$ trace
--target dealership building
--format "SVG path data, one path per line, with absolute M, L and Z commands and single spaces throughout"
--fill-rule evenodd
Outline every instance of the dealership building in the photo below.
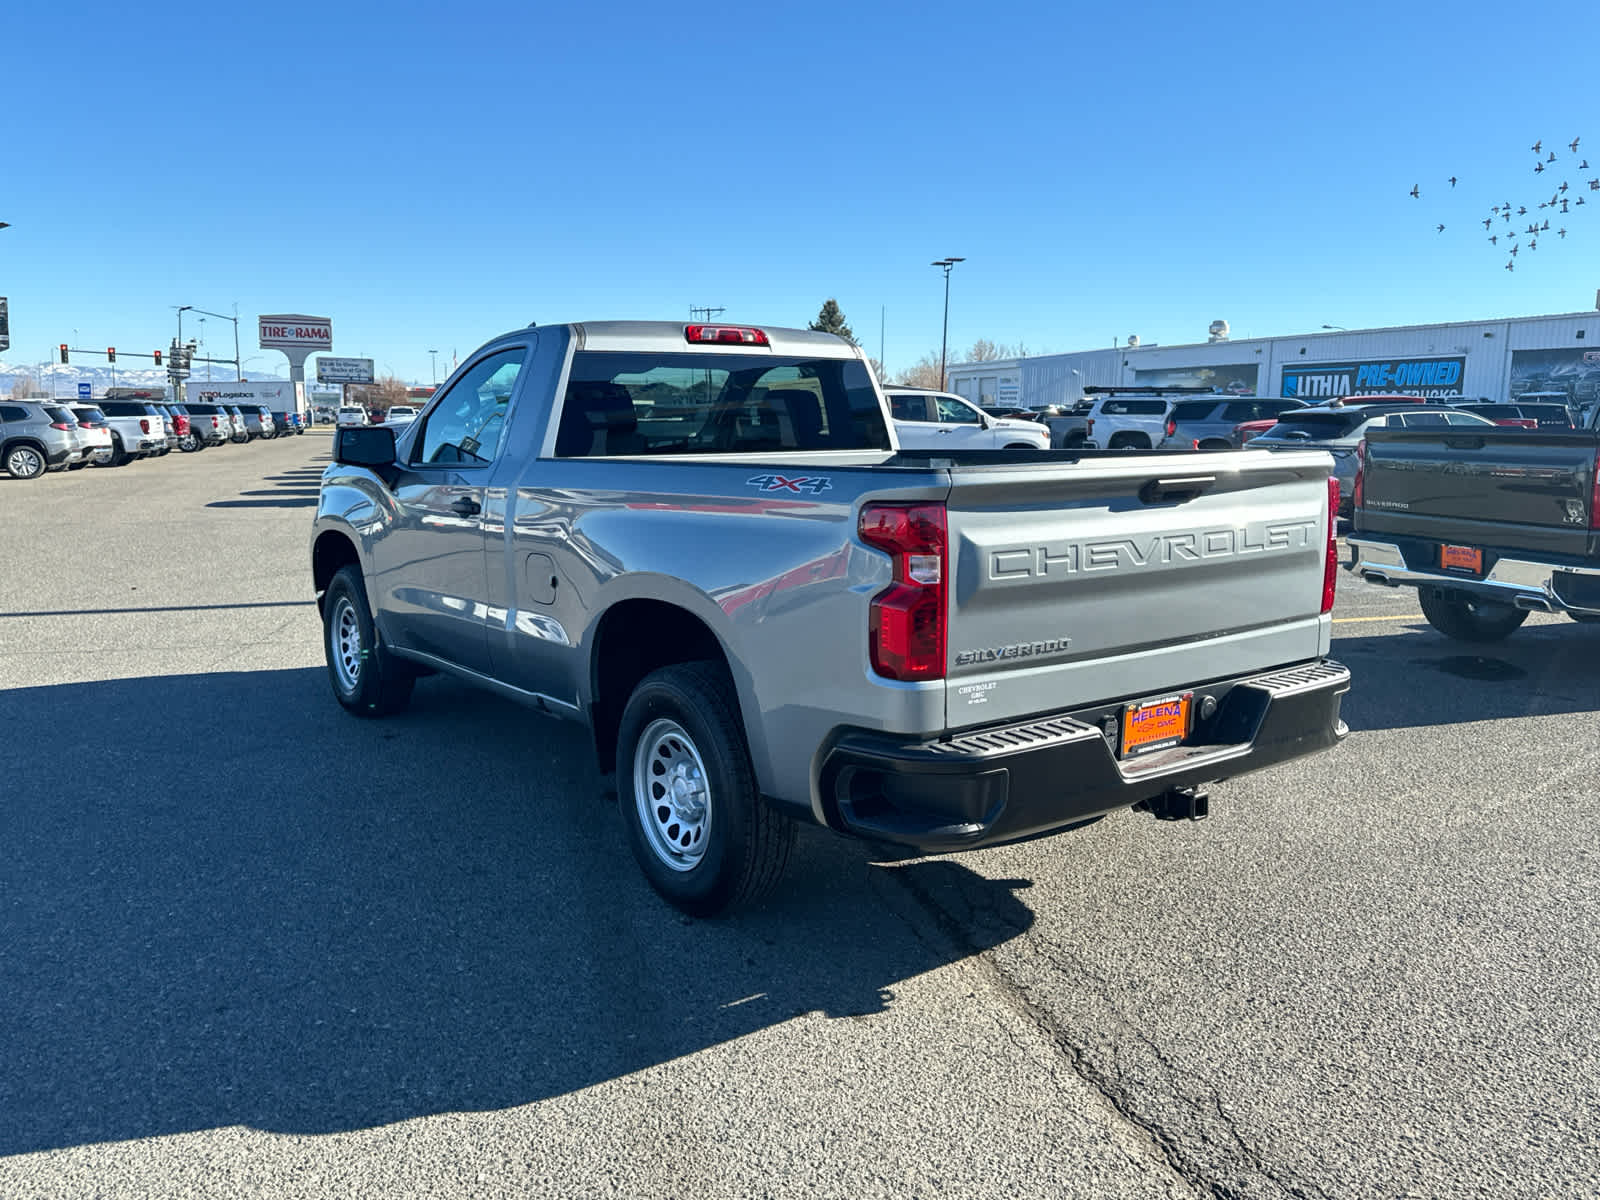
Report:
M 1270 338 L 1231 340 L 1226 321 L 1213 321 L 1207 342 L 1182 345 L 1141 344 L 1136 336 L 1113 348 L 954 365 L 949 368 L 950 390 L 983 406 L 1070 404 L 1082 398 L 1085 386 L 1201 386 L 1237 394 L 1299 397 L 1311 401 L 1347 395 L 1402 393 L 1438 398 L 1482 398 L 1502 400 L 1531 392 L 1564 393 L 1569 402 L 1585 406 L 1600 398 L 1600 311 L 1371 329 L 1333 330 Z

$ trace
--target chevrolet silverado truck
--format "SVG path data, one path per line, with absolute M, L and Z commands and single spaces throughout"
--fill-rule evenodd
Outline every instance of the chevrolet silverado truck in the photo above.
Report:
M 687 913 L 706 916 L 754 900 L 782 873 L 797 820 L 929 852 L 966 849 L 1050 833 L 1132 805 L 1169 819 L 1204 817 L 1209 784 L 1334 746 L 1347 732 L 1339 714 L 1350 673 L 1328 658 L 1336 563 L 1330 459 L 1325 453 L 1114 453 L 1000 449 L 940 453 L 900 451 L 884 398 L 858 348 L 828 333 L 740 326 L 607 322 L 520 328 L 475 351 L 406 427 L 341 425 L 321 483 L 309 555 L 332 694 L 350 713 L 373 717 L 403 709 L 418 675 L 442 671 L 587 729 L 600 773 L 613 783 L 632 853 L 655 890 Z
M 1600 440 L 1595 413 L 1584 430 L 1564 431 L 1501 428 L 1370 430 L 1363 441 L 1355 493 L 1349 569 L 1370 583 L 1416 587 L 1422 612 L 1433 627 L 1452 639 L 1478 643 L 1503 640 L 1522 625 L 1530 612 L 1563 612 L 1582 622 L 1600 622 Z

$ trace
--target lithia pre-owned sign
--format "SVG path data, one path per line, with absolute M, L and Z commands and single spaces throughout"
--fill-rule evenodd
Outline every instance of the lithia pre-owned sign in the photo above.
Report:
M 312 353 L 332 349 L 331 319 L 297 314 L 279 314 L 259 316 L 259 344 L 261 348 Z
M 1308 400 L 1329 399 L 1338 397 L 1398 393 L 1434 399 L 1461 397 L 1465 357 L 1427 357 L 1409 359 L 1309 364 L 1283 367 L 1281 396 Z

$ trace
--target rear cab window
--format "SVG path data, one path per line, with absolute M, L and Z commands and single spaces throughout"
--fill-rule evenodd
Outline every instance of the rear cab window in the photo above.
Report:
M 796 450 L 890 449 L 888 431 L 868 369 L 860 359 L 664 352 L 580 351 L 574 354 L 555 444 L 556 457 L 750 453 Z

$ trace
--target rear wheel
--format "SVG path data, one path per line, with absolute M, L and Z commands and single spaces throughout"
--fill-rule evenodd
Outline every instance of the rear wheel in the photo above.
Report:
M 1529 613 L 1510 605 L 1486 601 L 1457 599 L 1425 589 L 1418 592 L 1424 616 L 1435 629 L 1454 640 L 1481 643 L 1503 640 L 1524 623 Z
M 668 902 L 692 916 L 712 916 L 749 904 L 768 893 L 784 872 L 793 842 L 794 823 L 763 800 L 756 784 L 733 687 L 724 668 L 706 661 L 664 667 L 648 675 L 635 689 L 623 712 L 618 740 L 616 777 L 630 848 L 651 885 Z
M 124 448 L 122 441 L 118 435 L 113 434 L 112 449 L 110 456 L 97 461 L 95 466 L 120 467 L 125 465 L 131 460 Z
M 382 644 L 371 618 L 360 567 L 349 564 L 336 573 L 323 598 L 325 657 L 332 689 L 338 702 L 349 711 L 361 716 L 386 716 L 403 710 L 409 703 L 416 675 L 403 661 L 390 654 Z
M 1018 442 L 1018 443 L 1007 444 L 1004 448 L 1008 450 L 1029 450 L 1038 448 L 1034 444 Z
M 192 433 L 183 436 L 179 441 L 178 445 L 180 450 L 185 453 L 192 453 L 196 451 L 200 448 L 199 439 Z
M 10 448 L 6 453 L 5 463 L 7 472 L 14 478 L 23 479 L 34 479 L 45 473 L 46 467 L 46 460 L 43 454 L 33 446 L 21 445 Z
M 1144 435 L 1138 434 L 1119 433 L 1113 436 L 1110 440 L 1108 448 L 1114 450 L 1122 450 L 1129 451 L 1150 449 L 1149 440 Z

